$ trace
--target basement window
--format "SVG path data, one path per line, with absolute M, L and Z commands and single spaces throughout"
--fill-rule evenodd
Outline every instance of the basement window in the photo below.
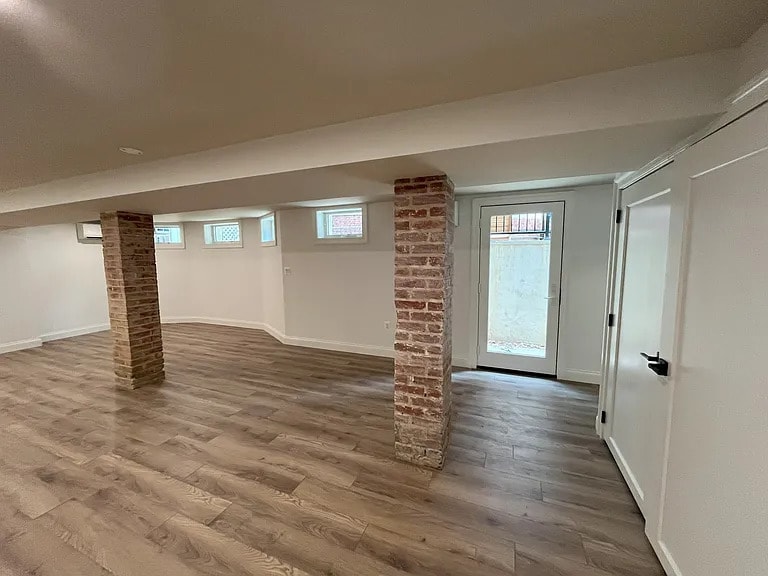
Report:
M 260 230 L 261 246 L 276 246 L 277 243 L 276 238 L 276 223 L 275 212 L 261 217 L 260 222 Z
M 365 204 L 356 206 L 345 206 L 329 208 L 319 208 L 315 210 L 316 237 L 318 241 L 351 242 L 365 242 L 367 234 L 367 212 Z
M 155 247 L 159 249 L 185 249 L 184 231 L 183 224 L 179 223 L 159 223 L 154 225 L 154 237 Z
M 226 221 L 222 222 L 216 222 L 204 224 L 204 247 L 209 248 L 239 248 L 243 246 L 241 231 L 241 226 L 239 221 Z

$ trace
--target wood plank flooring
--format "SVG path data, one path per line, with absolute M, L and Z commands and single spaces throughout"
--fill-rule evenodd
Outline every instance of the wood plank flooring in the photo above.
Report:
M 124 392 L 113 387 L 109 334 L 92 334 L 0 356 L 0 574 L 70 575 L 113 574 L 122 576 L 247 574 L 341 576 L 392 575 L 650 576 L 663 574 L 643 534 L 642 520 L 606 448 L 592 432 L 597 390 L 591 387 L 487 372 L 455 372 L 453 432 L 445 471 L 433 472 L 393 461 L 392 364 L 391 360 L 283 346 L 261 331 L 189 324 L 164 326 L 167 380 L 163 386 Z

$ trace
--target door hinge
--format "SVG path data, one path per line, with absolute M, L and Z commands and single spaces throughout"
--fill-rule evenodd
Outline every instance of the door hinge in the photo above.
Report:
M 607 412 L 602 410 L 600 418 L 600 422 L 604 424 L 605 423 L 607 422 Z
M 615 222 L 618 224 L 622 223 L 623 211 L 620 209 L 619 208 L 616 212 L 616 217 Z
M 608 315 L 608 327 L 615 327 L 616 323 L 616 316 L 613 312 Z

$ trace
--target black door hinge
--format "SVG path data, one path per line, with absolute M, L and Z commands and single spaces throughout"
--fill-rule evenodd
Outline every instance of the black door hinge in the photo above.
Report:
M 601 414 L 600 420 L 602 424 L 606 423 L 607 419 L 607 415 L 606 411 L 602 411 Z
M 615 327 L 616 323 L 616 315 L 613 313 L 609 313 L 608 318 L 608 327 Z
M 622 223 L 623 211 L 620 209 L 616 211 L 616 218 L 615 222 L 618 224 Z

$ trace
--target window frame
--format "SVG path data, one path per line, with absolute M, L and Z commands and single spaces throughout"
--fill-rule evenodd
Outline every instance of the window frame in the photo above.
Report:
M 368 219 L 367 204 L 347 204 L 343 205 L 339 205 L 318 207 L 313 210 L 312 214 L 315 244 L 356 244 L 367 243 L 368 239 Z M 346 209 L 360 209 L 362 217 L 362 236 L 342 236 L 320 237 L 320 232 L 318 224 L 318 213 Z
M 155 241 L 155 248 L 158 249 L 168 250 L 179 249 L 186 249 L 185 238 L 185 230 L 184 223 L 180 222 L 158 222 L 154 224 L 154 229 L 153 238 L 158 227 L 162 228 L 165 227 L 178 227 L 180 231 L 181 241 L 177 243 L 159 243 Z
M 227 220 L 207 221 L 203 222 L 203 248 L 208 249 L 218 249 L 239 248 L 243 248 L 243 227 L 240 219 L 225 219 Z M 211 226 L 211 229 L 217 225 L 233 225 L 235 223 L 239 229 L 239 241 L 235 242 L 216 242 L 213 238 L 211 243 L 206 242 L 206 228 Z
M 277 216 L 276 212 L 271 212 L 259 217 L 259 235 L 260 243 L 262 247 L 272 247 L 277 246 L 278 231 Z M 262 233 L 264 220 L 272 220 L 273 235 L 273 239 L 267 241 L 263 240 L 263 235 Z

